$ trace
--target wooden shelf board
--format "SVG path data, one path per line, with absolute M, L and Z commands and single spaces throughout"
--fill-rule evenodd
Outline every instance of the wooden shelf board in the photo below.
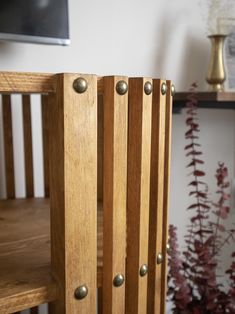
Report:
M 225 102 L 235 102 L 235 92 L 200 92 L 200 91 L 196 93 L 198 101 L 206 101 Z M 174 101 L 186 101 L 189 94 L 189 92 L 177 92 L 174 97 Z
M 197 92 L 198 106 L 198 108 L 215 109 L 235 109 L 235 92 Z M 190 93 L 188 92 L 177 92 L 174 97 L 173 102 L 173 113 L 180 113 L 183 107 L 184 108 L 185 107 L 188 100 L 187 98 Z
M 0 201 L 0 313 L 11 313 L 56 299 L 56 286 L 50 274 L 50 240 L 49 236 L 50 232 L 49 201 L 45 199 L 30 199 L 26 200 L 16 200 Z
M 2 314 L 15 312 L 41 304 L 55 300 L 57 296 L 56 284 L 51 275 L 50 262 L 50 212 L 48 199 L 33 199 L 1 200 L 0 203 L 0 313 Z M 97 285 L 100 286 L 102 281 L 102 247 L 103 243 L 102 226 L 103 221 L 102 212 L 102 204 L 98 203 L 98 256 Z

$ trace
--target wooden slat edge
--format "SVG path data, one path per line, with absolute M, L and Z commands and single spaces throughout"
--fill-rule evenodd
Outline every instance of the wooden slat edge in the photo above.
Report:
M 9 298 L 5 298 L 3 303 L 3 300 L 0 300 L 1 314 L 6 314 L 13 313 L 32 307 L 45 303 L 56 300 L 57 296 L 58 296 L 57 291 L 56 285 L 52 284 L 47 286 L 35 289 L 31 291 L 27 291 L 24 293 L 19 294 L 10 296 Z
M 30 97 L 30 95 L 23 95 L 22 98 L 23 119 L 24 139 L 24 149 L 25 163 L 26 195 L 28 197 L 32 197 L 34 196 L 34 192 L 33 171 L 33 165 L 32 144 L 32 137 L 31 118 Z
M 138 79 L 129 79 L 129 104 L 128 139 L 128 185 L 127 208 L 127 264 L 126 274 L 127 278 L 126 289 L 126 313 L 137 313 L 142 314 L 147 313 L 147 275 L 140 277 L 140 267 L 143 265 L 148 265 L 148 245 L 149 213 L 150 170 L 151 125 L 152 95 L 146 95 L 144 92 L 144 86 L 146 82 L 152 83 L 152 80 L 140 78 Z
M 55 97 L 52 93 L 48 95 L 42 95 L 41 98 L 42 118 L 42 128 L 43 148 L 43 155 L 44 175 L 44 193 L 45 197 L 49 197 L 49 190 L 50 192 L 49 185 L 49 171 L 50 173 L 49 164 L 49 135 L 50 137 L 49 130 L 49 110 L 50 110 L 49 106 L 53 106 L 55 101 Z
M 44 73 L 17 72 L 0 72 L 0 93 L 51 93 L 56 92 L 56 74 Z M 97 82 L 98 94 L 103 94 L 103 77 L 98 77 Z
M 7 198 L 14 198 L 15 196 L 15 186 L 14 167 L 13 146 L 13 139 L 12 122 L 11 103 L 11 99 L 10 95 L 2 95 L 2 102 L 3 118 L 3 122 L 4 144 L 5 163 L 6 183 L 6 188 Z
M 156 261 L 157 259 L 157 254 L 162 253 L 162 235 L 163 205 L 164 168 L 165 140 L 165 108 L 166 96 L 161 94 L 161 86 L 164 81 L 160 80 L 153 80 L 153 96 L 152 119 L 152 132 L 151 155 L 151 167 L 150 190 L 150 212 L 149 235 L 149 265 L 148 288 L 148 313 L 151 314 L 155 313 L 164 314 L 160 312 L 161 298 L 162 294 L 161 292 L 162 284 L 161 286 L 162 268 L 161 264 L 157 265 Z
M 44 93 L 55 92 L 55 77 L 53 74 L 39 73 L 34 73 L 14 72 L 0 72 L 0 93 Z
M 169 202 L 170 180 L 170 175 L 171 153 L 171 146 L 172 124 L 172 104 L 171 85 L 171 81 L 167 81 L 167 91 L 166 102 L 165 137 L 165 148 L 164 171 L 164 184 L 163 207 L 163 232 L 162 251 L 164 258 L 162 268 L 162 285 L 161 308 L 161 313 L 166 313 L 166 306 L 167 284 L 167 272 L 168 268 L 167 257 L 168 230 L 168 218 Z
M 119 287 L 114 287 L 113 280 L 117 274 L 125 275 L 126 238 L 126 188 L 127 166 L 127 134 L 128 94 L 122 95 L 118 95 L 116 91 L 116 83 L 120 80 L 124 80 L 128 83 L 127 77 L 105 77 L 104 80 L 104 180 L 104 188 L 103 199 L 104 217 L 103 232 L 104 236 L 103 249 L 103 309 L 104 314 L 119 313 L 125 313 L 125 283 Z
M 53 161 L 50 166 L 50 178 L 51 224 L 52 272 L 60 289 L 59 299 L 50 306 L 51 312 L 57 314 L 96 313 L 97 279 L 97 81 L 95 76 L 89 75 L 82 75 L 88 83 L 88 90 L 82 94 L 77 94 L 73 88 L 73 82 L 79 76 L 76 74 L 64 74 L 58 76 L 57 88 L 58 92 L 56 102 L 50 111 L 50 157 Z M 88 295 L 82 300 L 78 300 L 74 297 L 75 289 L 85 284 L 88 289 Z

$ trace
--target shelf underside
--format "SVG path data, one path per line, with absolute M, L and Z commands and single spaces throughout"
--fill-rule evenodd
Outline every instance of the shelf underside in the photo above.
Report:
M 200 92 L 200 91 L 195 93 L 195 95 L 198 101 L 198 108 L 213 109 L 235 109 L 235 92 Z M 188 100 L 189 92 L 179 92 L 174 95 L 173 109 L 173 113 L 180 113 L 184 107 L 185 107 Z
M 0 201 L 0 314 L 11 313 L 55 300 L 57 296 L 57 291 L 56 284 L 51 275 L 50 258 L 50 212 L 48 199 L 35 199 L 8 200 Z M 98 210 L 98 249 L 98 259 L 97 284 L 101 285 L 102 249 L 102 219 L 101 210 Z

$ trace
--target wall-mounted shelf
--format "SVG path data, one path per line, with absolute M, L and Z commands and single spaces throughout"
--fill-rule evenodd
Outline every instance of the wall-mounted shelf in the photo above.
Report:
M 221 109 L 235 109 L 235 92 L 197 92 L 198 103 L 198 107 L 200 108 Z M 180 113 L 182 109 L 186 106 L 187 98 L 189 94 L 189 92 L 179 92 L 175 94 L 173 104 L 173 113 Z

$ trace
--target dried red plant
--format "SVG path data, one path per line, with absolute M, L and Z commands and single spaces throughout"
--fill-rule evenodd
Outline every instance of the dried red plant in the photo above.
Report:
M 168 292 L 168 299 L 174 303 L 173 314 L 202 314 L 235 313 L 235 260 L 231 265 L 230 269 L 226 272 L 229 277 L 230 286 L 228 291 L 225 291 L 225 287 L 218 283 L 217 267 L 219 262 L 219 257 L 224 246 L 234 239 L 235 230 L 226 228 L 223 223 L 229 216 L 230 207 L 227 204 L 230 198 L 228 191 L 229 187 L 229 182 L 227 181 L 228 171 L 224 163 L 219 163 L 216 173 L 218 201 L 215 203 L 209 201 L 208 196 L 208 187 L 203 178 L 206 174 L 201 168 L 204 163 L 199 138 L 200 131 L 197 110 L 197 95 L 196 90 L 197 86 L 195 82 L 191 87 L 187 103 L 187 114 L 186 123 L 187 129 L 185 136 L 188 143 L 185 147 L 186 155 L 190 160 L 187 166 L 190 172 L 190 180 L 189 185 L 190 189 L 189 196 L 193 199 L 192 203 L 187 209 L 193 212 L 192 214 L 185 238 L 186 247 L 181 255 L 177 241 L 177 228 L 171 224 L 169 231 L 169 242 L 170 246 L 169 259 Z M 235 259 L 235 253 L 233 253 L 231 258 Z

